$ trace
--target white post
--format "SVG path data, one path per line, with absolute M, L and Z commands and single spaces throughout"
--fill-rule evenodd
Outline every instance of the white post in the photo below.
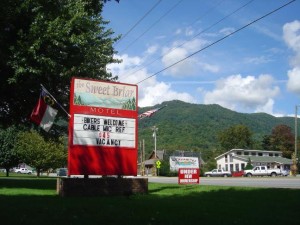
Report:
M 297 133 L 298 129 L 297 123 L 298 115 L 298 110 L 297 110 L 300 105 L 296 105 L 295 108 L 295 151 L 296 159 L 298 158 L 297 153 L 297 136 L 298 134 L 297 135 L 298 131 Z
M 157 126 L 153 126 L 152 130 L 154 131 L 153 135 L 154 139 L 154 158 L 156 159 L 157 154 L 156 153 L 156 131 L 159 129 L 155 127 Z

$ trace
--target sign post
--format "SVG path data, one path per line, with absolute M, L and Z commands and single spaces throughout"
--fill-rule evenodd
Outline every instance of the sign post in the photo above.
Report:
M 73 78 L 71 83 L 70 106 L 70 111 L 71 117 L 69 125 L 69 142 L 68 169 L 69 175 L 137 175 L 137 119 L 138 115 L 137 102 L 137 86 L 128 84 L 112 82 L 106 82 L 88 79 L 77 78 Z
M 157 172 L 157 176 L 159 176 L 159 170 L 161 166 L 161 161 L 157 160 L 156 163 Z

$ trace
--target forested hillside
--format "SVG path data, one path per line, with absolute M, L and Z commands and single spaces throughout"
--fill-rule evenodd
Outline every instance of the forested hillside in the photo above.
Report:
M 263 136 L 271 134 L 272 129 L 279 124 L 283 124 L 291 127 L 294 132 L 294 117 L 277 117 L 264 113 L 258 113 L 248 114 L 235 112 L 222 107 L 218 105 L 212 105 L 192 104 L 176 100 L 174 100 L 150 107 L 140 108 L 139 111 L 141 113 L 151 109 L 167 105 L 166 107 L 156 113 L 151 117 L 145 118 L 139 120 L 139 141 L 145 139 L 145 152 L 149 154 L 154 148 L 154 144 L 152 127 L 155 126 L 158 128 L 157 135 L 157 149 L 161 150 L 164 149 L 168 151 L 181 150 L 187 150 L 200 151 L 204 153 L 208 151 L 212 151 L 218 149 L 218 144 L 217 137 L 218 133 L 232 126 L 241 124 L 246 126 L 253 132 L 253 136 L 256 148 L 260 148 L 261 141 Z

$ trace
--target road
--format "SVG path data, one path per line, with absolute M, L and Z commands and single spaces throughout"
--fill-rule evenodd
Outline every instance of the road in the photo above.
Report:
M 294 177 L 289 176 L 287 177 L 250 177 L 226 177 L 228 178 L 222 177 L 218 178 L 212 177 L 206 178 L 208 177 L 200 177 L 200 185 L 204 185 L 225 186 L 233 186 L 252 187 L 275 188 L 281 188 L 300 189 L 300 176 Z M 148 178 L 150 182 L 161 183 L 178 184 L 178 177 L 159 177 L 145 176 L 143 178 Z M 51 174 L 48 176 L 56 177 L 56 174 Z M 101 177 L 99 176 L 90 176 L 91 178 L 94 177 Z M 71 176 L 74 177 L 84 177 L 82 176 Z M 142 178 L 142 176 L 137 177 Z
M 222 178 L 224 177 L 218 178 L 212 178 L 200 177 L 200 185 L 204 185 L 227 186 L 235 186 L 252 187 L 275 188 L 283 188 L 300 189 L 300 177 L 298 176 L 296 177 L 274 177 L 276 178 L 270 177 L 253 177 L 249 178 L 247 177 L 238 177 Z M 149 182 L 166 183 L 178 183 L 178 178 L 176 177 L 147 177 L 149 178 Z

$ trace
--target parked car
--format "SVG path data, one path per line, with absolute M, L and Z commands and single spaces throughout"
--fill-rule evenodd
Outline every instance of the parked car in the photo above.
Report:
M 231 172 L 222 170 L 223 169 L 212 169 L 214 170 L 204 173 L 204 176 L 209 177 L 227 177 L 232 176 Z
M 58 168 L 57 171 L 57 176 L 67 176 L 68 175 L 68 171 L 67 168 Z
M 30 170 L 26 168 L 19 168 L 15 169 L 14 173 L 15 171 L 15 173 L 24 174 L 32 174 L 32 170 Z
M 243 177 L 244 175 L 244 171 L 242 170 L 240 171 L 236 171 L 232 172 L 232 176 L 235 177 Z
M 281 173 L 282 176 L 289 176 L 290 174 L 290 170 L 282 170 Z
M 257 166 L 250 170 L 244 170 L 244 176 L 250 177 L 253 176 L 273 176 L 271 177 L 277 176 L 282 174 L 281 170 L 279 169 L 274 168 L 272 169 L 268 169 L 267 166 Z

